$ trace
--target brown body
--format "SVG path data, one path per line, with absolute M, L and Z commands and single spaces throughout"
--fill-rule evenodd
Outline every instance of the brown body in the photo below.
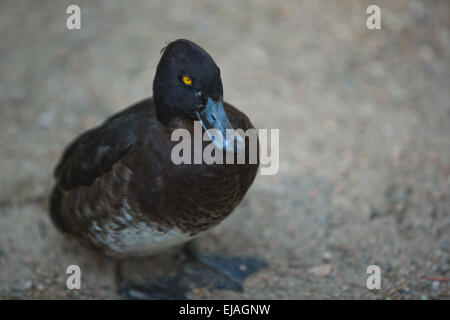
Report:
M 171 160 L 172 147 L 179 142 L 170 141 L 172 130 L 182 127 L 193 131 L 193 121 L 187 119 L 178 121 L 169 126 L 164 126 L 156 119 L 153 99 L 150 98 L 128 108 L 107 120 L 102 125 L 79 136 L 65 151 L 55 173 L 56 183 L 51 198 L 51 217 L 59 228 L 114 256 L 127 256 L 152 254 L 174 244 L 186 241 L 217 224 L 230 214 L 243 198 L 256 176 L 259 164 L 248 164 L 248 145 L 246 149 L 246 164 L 185 164 L 175 165 Z M 246 130 L 254 127 L 244 114 L 229 104 L 224 103 L 225 111 L 233 128 Z

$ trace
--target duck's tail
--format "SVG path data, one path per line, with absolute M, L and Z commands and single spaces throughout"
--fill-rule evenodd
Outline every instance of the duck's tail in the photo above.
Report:
M 63 191 L 57 184 L 53 189 L 51 193 L 50 200 L 50 217 L 55 226 L 61 231 L 66 233 L 70 233 L 70 229 L 65 224 L 60 211 L 61 205 L 63 198 Z

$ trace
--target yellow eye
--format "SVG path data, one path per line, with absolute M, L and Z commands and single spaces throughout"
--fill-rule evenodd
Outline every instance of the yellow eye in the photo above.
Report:
M 183 76 L 182 79 L 182 80 L 186 86 L 187 84 L 189 87 L 192 83 L 192 79 L 187 76 Z

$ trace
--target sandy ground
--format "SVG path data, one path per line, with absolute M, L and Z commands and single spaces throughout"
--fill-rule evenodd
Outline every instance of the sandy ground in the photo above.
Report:
M 247 279 L 244 293 L 198 289 L 189 294 L 189 298 L 320 299 L 449 299 L 450 195 L 450 1 L 376 1 L 382 8 L 382 30 L 371 31 L 366 28 L 366 1 L 251 1 L 110 1 L 81 1 L 82 30 L 70 31 L 65 28 L 66 8 L 73 1 L 0 1 L 0 177 L 0 298 L 47 298 L 92 299 L 117 298 L 113 275 L 113 262 L 80 247 L 56 231 L 49 220 L 45 200 L 52 184 L 51 172 L 63 148 L 79 133 L 99 123 L 110 114 L 152 94 L 152 81 L 160 50 L 166 42 L 179 38 L 192 39 L 208 50 L 221 68 L 226 100 L 242 109 L 259 128 L 280 128 L 280 171 L 275 176 L 259 176 L 243 202 L 227 220 L 202 238 L 203 250 L 215 253 L 258 256 L 269 262 L 269 267 Z M 82 268 L 82 290 L 67 291 L 65 268 L 75 263 Z M 136 264 L 147 273 L 152 274 L 169 267 L 171 259 L 156 257 Z M 366 268 L 373 264 L 380 266 L 382 278 L 381 290 L 368 290 Z

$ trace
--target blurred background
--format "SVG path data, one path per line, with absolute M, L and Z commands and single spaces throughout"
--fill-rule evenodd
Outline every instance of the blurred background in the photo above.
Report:
M 46 199 L 52 184 L 52 171 L 64 147 L 79 133 L 98 124 L 111 114 L 152 94 L 152 82 L 161 49 L 167 42 L 180 38 L 194 40 L 209 52 L 221 69 L 225 99 L 245 112 L 258 128 L 280 128 L 280 170 L 276 176 L 258 176 L 244 201 L 226 221 L 202 238 L 202 246 L 211 252 L 238 255 L 256 255 L 269 262 L 269 267 L 248 279 L 243 293 L 197 289 L 189 294 L 189 298 L 318 299 L 449 299 L 450 196 L 450 2 L 410 0 L 384 1 L 260 1 L 180 1 L 17 1 L 0 2 L 0 294 L 0 298 L 116 298 L 111 261 L 83 249 L 57 232 L 48 218 Z M 82 272 L 82 290 L 67 291 L 65 268 L 71 264 L 80 265 Z M 66 25 L 66 7 L 77 3 L 81 9 L 81 30 L 67 30 Z M 381 7 L 381 30 L 368 30 L 366 8 L 371 3 Z M 381 268 L 381 290 L 368 290 L 366 268 L 374 264 Z M 149 267 L 165 269 L 164 260 Z

